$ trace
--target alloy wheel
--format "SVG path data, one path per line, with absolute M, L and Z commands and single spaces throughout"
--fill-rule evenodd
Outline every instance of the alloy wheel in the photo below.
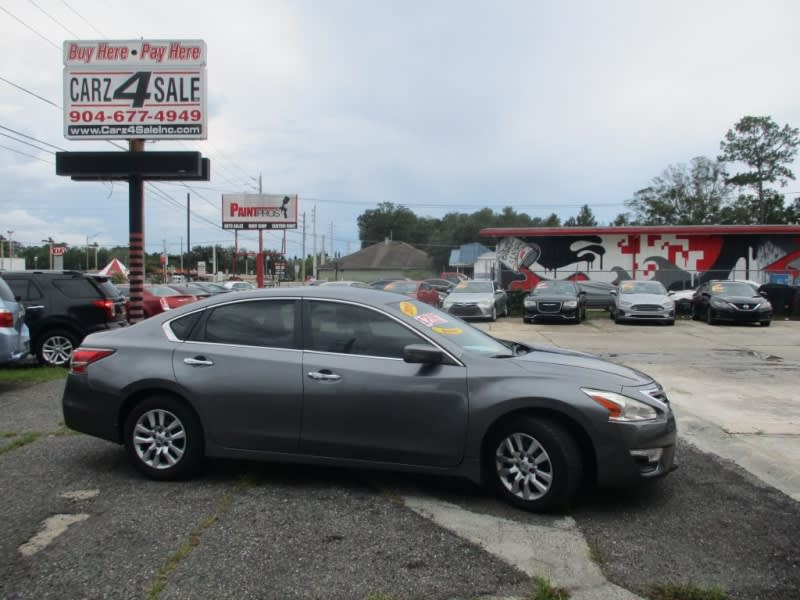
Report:
M 163 409 L 152 409 L 142 414 L 135 423 L 133 434 L 133 444 L 137 456 L 148 467 L 159 470 L 169 469 L 175 466 L 182 458 L 186 450 L 187 440 L 185 427 L 178 417 L 173 413 Z
M 73 342 L 68 338 L 57 334 L 46 339 L 42 344 L 41 353 L 46 362 L 51 365 L 64 365 L 68 363 L 71 357 L 73 349 Z
M 544 447 L 533 437 L 524 433 L 513 433 L 501 441 L 495 452 L 495 465 L 498 478 L 507 491 L 518 498 L 527 501 L 542 498 L 549 492 L 553 481 L 553 468 L 551 459 Z

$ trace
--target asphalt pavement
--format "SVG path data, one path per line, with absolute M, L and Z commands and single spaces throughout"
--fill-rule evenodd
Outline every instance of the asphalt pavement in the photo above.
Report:
M 800 383 L 799 322 L 776 322 L 771 328 L 719 327 L 681 320 L 675 327 L 622 326 L 596 319 L 578 326 L 522 325 L 519 319 L 479 325 L 499 336 L 596 352 L 654 374 L 665 385 L 679 418 L 679 470 L 661 481 L 632 490 L 584 490 L 567 515 L 534 515 L 512 508 L 468 482 L 428 476 L 229 461 L 210 461 L 203 475 L 186 483 L 158 483 L 141 478 L 128 464 L 122 447 L 64 430 L 59 407 L 62 382 L 0 389 L 0 447 L 18 440 L 29 442 L 0 455 L 0 598 L 187 598 L 464 599 L 529 596 L 537 574 L 571 589 L 573 600 L 647 598 L 655 584 L 691 584 L 724 589 L 730 599 L 798 599 L 800 590 L 800 510 L 794 486 L 800 469 L 796 456 L 798 413 L 792 393 Z

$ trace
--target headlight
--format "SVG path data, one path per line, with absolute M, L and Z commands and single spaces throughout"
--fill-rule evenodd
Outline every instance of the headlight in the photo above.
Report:
M 450 308 L 453 304 L 453 301 L 451 300 L 445 299 L 442 305 L 442 308 L 446 310 Z
M 673 308 L 674 306 L 674 301 L 670 300 L 665 300 L 663 303 L 663 307 L 669 309 Z
M 772 306 L 770 302 L 766 300 L 764 300 L 757 308 L 762 311 L 767 310 L 771 310 Z
M 608 420 L 618 422 L 636 422 L 640 421 L 653 420 L 657 418 L 657 413 L 654 408 L 644 403 L 629 397 L 616 393 L 612 392 L 581 388 L 584 393 L 597 403 L 604 407 L 609 413 Z
M 632 302 L 625 300 L 619 300 L 619 305 L 624 307 L 628 307 L 632 306 Z
M 572 309 L 577 308 L 577 304 L 578 304 L 576 300 L 570 300 L 565 302 L 564 302 L 563 306 L 568 309 Z
M 494 302 L 493 300 L 489 299 L 485 300 L 481 300 L 477 302 L 477 305 L 483 308 L 490 308 L 493 306 Z
M 523 303 L 524 301 L 524 306 L 529 307 L 536 307 L 536 300 L 530 297 L 525 297 Z

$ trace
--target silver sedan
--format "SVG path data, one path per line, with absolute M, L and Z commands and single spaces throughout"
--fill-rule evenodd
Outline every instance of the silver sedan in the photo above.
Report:
M 446 312 L 462 318 L 481 318 L 495 321 L 498 315 L 508 316 L 508 300 L 506 292 L 493 280 L 466 280 L 456 285 L 443 301 L 442 307 Z

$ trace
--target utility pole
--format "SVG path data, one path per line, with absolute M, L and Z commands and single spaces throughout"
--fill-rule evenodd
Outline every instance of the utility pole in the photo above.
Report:
M 184 270 L 184 268 L 183 244 L 182 243 L 183 238 L 181 235 L 180 242 L 180 270 L 182 274 Z
M 166 239 L 163 239 L 163 255 L 164 259 L 163 266 L 163 271 L 164 283 L 167 283 L 167 272 L 168 260 L 167 247 L 167 243 Z
M 191 255 L 190 232 L 190 194 L 191 193 L 187 192 L 187 260 L 186 269 L 188 273 L 191 269 Z
M 334 257 L 335 256 L 334 249 L 334 224 L 332 221 L 330 224 L 330 254 L 332 261 Z
M 317 277 L 317 248 L 316 225 L 316 205 L 312 209 L 312 235 L 313 245 L 312 268 L 312 276 L 315 280 Z
M 302 245 L 301 260 L 302 258 L 301 267 L 301 281 L 305 283 L 306 275 L 306 214 L 307 213 L 303 212 L 302 217 Z

